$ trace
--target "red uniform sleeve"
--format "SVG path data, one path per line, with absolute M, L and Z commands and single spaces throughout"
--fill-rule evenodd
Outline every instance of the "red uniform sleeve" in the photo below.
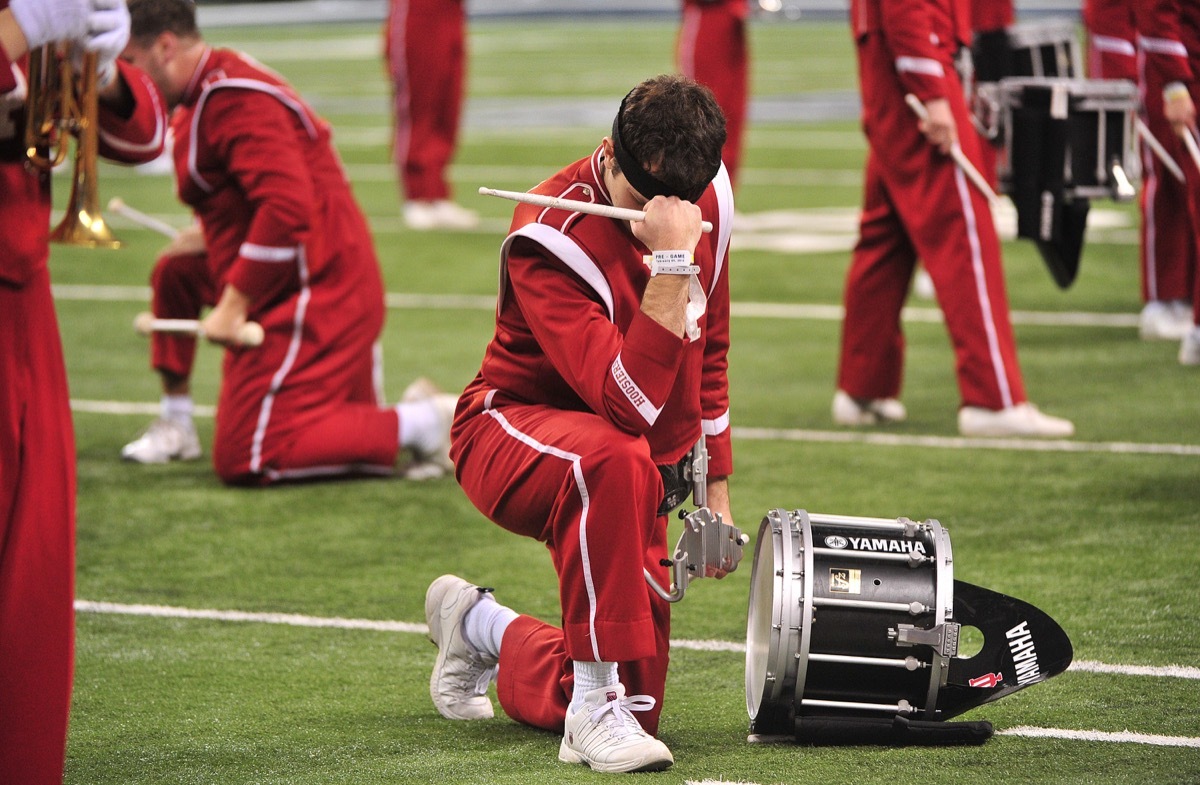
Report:
M 1014 8 L 1011 0 L 971 0 L 972 29 L 981 32 L 1001 30 L 1011 26 L 1014 20 Z
M 132 110 L 127 113 L 115 110 L 101 103 L 99 114 L 99 152 L 104 157 L 124 163 L 142 163 L 158 157 L 163 151 L 168 120 L 164 102 L 159 92 L 147 75 L 132 65 L 118 60 L 119 78 L 127 85 L 132 97 Z
M 1180 28 L 1180 0 L 1133 0 L 1135 26 L 1139 37 L 1139 46 L 1145 53 L 1146 71 L 1157 72 L 1163 83 L 1176 81 L 1191 82 L 1194 76 L 1189 64 L 1187 49 L 1183 43 Z
M 310 237 L 316 197 L 302 145 L 297 143 L 297 134 L 308 134 L 294 113 L 275 98 L 258 90 L 215 89 L 206 102 L 196 138 L 224 164 L 224 169 L 245 195 L 252 213 L 246 236 L 226 275 L 226 281 L 256 302 L 269 298 L 295 280 L 296 269 L 303 247 Z
M 946 81 L 949 58 L 936 40 L 929 0 L 879 0 L 881 31 L 894 58 L 894 66 L 906 92 L 913 93 L 923 102 L 945 97 L 948 93 Z M 940 42 L 947 47 L 953 42 Z
M 709 474 L 713 477 L 723 477 L 732 474 L 733 468 L 729 412 L 728 363 L 730 303 L 728 276 L 728 253 L 721 267 L 721 272 L 708 298 L 704 337 L 705 351 L 701 391 L 702 427 L 709 456 Z
M 639 312 L 623 337 L 590 287 L 547 250 L 532 242 L 519 239 L 512 244 L 507 263 L 509 281 L 532 333 L 551 364 L 591 410 L 624 432 L 641 435 L 649 431 L 671 392 L 682 358 L 686 341 Z

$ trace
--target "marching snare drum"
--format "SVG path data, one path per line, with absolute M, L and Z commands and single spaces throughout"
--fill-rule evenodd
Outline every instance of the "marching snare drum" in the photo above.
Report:
M 952 578 L 951 541 L 939 523 L 823 515 L 777 509 L 768 514 L 760 527 L 752 575 L 747 632 L 746 669 L 747 706 L 754 734 L 792 734 L 795 716 L 907 716 L 934 720 L 939 688 L 944 685 L 950 658 L 957 653 L 958 625 L 952 622 Z
M 1073 78 L 1082 76 L 1082 61 L 1076 21 L 1068 19 L 1052 19 L 1043 21 L 1014 24 L 1007 29 L 1009 44 L 1012 51 L 1012 76 Z
M 948 726 L 945 720 L 1065 671 L 1072 659 L 1072 645 L 1062 628 L 1048 615 L 1026 602 L 955 579 L 949 533 L 935 520 L 861 518 L 774 509 L 761 521 L 751 575 L 745 663 L 746 698 L 753 741 L 770 741 L 787 735 L 813 744 L 840 737 L 858 743 L 894 740 L 894 725 Z M 969 656 L 959 656 L 959 634 L 963 625 L 983 634 L 982 646 Z
M 1006 152 L 997 171 L 1003 191 L 1011 194 L 1028 185 L 1040 191 L 1060 188 L 1066 197 L 1128 199 L 1134 194 L 1131 182 L 1140 178 L 1140 166 L 1135 143 L 1134 119 L 1138 98 L 1135 84 L 1121 80 L 1092 80 L 1009 78 L 999 81 L 998 94 Z

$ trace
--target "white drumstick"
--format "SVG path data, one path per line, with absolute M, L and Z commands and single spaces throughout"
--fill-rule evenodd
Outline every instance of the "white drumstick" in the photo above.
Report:
M 153 333 L 170 333 L 203 336 L 203 332 L 199 321 L 190 319 L 172 319 L 156 318 L 151 312 L 142 312 L 137 315 L 134 321 L 134 330 L 142 335 L 149 335 Z M 247 322 L 239 329 L 236 339 L 237 344 L 246 347 L 257 347 L 262 344 L 265 336 L 262 326 L 255 322 Z
M 1139 118 L 1135 118 L 1135 125 L 1138 134 L 1164 166 L 1180 182 L 1184 182 L 1184 173 L 1178 164 L 1153 134 L 1146 124 Z
M 1199 171 L 1200 169 L 1200 147 L 1198 147 L 1197 142 L 1191 128 L 1185 128 L 1182 134 L 1183 139 L 1194 164 Z
M 130 206 L 118 197 L 113 197 L 108 204 L 108 211 L 124 216 L 140 226 L 157 231 L 169 238 L 174 239 L 178 236 L 179 230 L 172 226 Z
M 595 215 L 629 221 L 644 221 L 646 216 L 645 212 L 630 209 L 528 193 L 509 191 L 480 187 L 477 192 L 482 195 L 493 196 L 534 205 Z M 701 228 L 704 233 L 710 233 L 713 227 L 710 221 L 701 221 Z
M 957 141 L 951 145 L 950 154 L 955 163 L 987 199 L 993 205 L 998 201 L 998 197 L 987 181 L 967 158 Z M 927 109 L 921 101 L 913 94 L 907 94 L 905 100 L 916 115 L 923 121 L 928 121 L 929 117 Z

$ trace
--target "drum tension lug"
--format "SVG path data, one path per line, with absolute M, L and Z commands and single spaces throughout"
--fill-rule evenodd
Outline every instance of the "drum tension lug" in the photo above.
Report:
M 958 655 L 958 647 L 961 624 L 953 622 L 947 622 L 928 629 L 918 628 L 912 625 L 898 624 L 896 628 L 889 628 L 888 633 L 889 639 L 895 641 L 898 646 L 909 646 L 924 645 L 929 646 L 943 657 L 954 657 Z

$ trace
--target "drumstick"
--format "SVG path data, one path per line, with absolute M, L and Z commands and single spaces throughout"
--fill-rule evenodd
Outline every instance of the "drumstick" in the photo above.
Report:
M 540 206 L 579 212 L 622 220 L 642 222 L 646 217 L 645 212 L 631 209 L 521 192 L 499 190 L 483 187 L 477 189 L 480 195 L 492 196 Z M 703 233 L 710 233 L 714 226 L 708 221 L 701 221 L 701 228 Z
M 169 238 L 174 239 L 178 236 L 179 230 L 168 224 L 128 205 L 120 197 L 113 197 L 108 204 L 108 211 L 122 215 L 140 226 L 157 231 Z
M 987 181 L 966 157 L 957 141 L 951 145 L 950 154 L 955 163 L 989 201 L 993 205 L 998 202 L 998 197 Z M 905 99 L 912 111 L 923 121 L 928 121 L 929 117 L 927 109 L 921 101 L 913 94 L 907 94 Z
M 1200 170 L 1200 147 L 1197 146 L 1197 142 L 1191 129 L 1184 127 L 1182 135 L 1183 139 L 1194 164 L 1197 169 Z
M 1140 118 L 1135 118 L 1136 131 L 1143 140 L 1168 171 L 1180 182 L 1184 182 L 1184 173 L 1177 163 Z
M 141 312 L 134 319 L 134 330 L 142 335 L 149 335 L 153 333 L 168 333 L 204 336 L 199 320 L 187 319 L 172 319 L 156 318 L 151 312 Z M 265 336 L 262 326 L 255 322 L 246 322 L 239 328 L 235 341 L 237 345 L 248 347 L 257 347 L 262 344 Z

